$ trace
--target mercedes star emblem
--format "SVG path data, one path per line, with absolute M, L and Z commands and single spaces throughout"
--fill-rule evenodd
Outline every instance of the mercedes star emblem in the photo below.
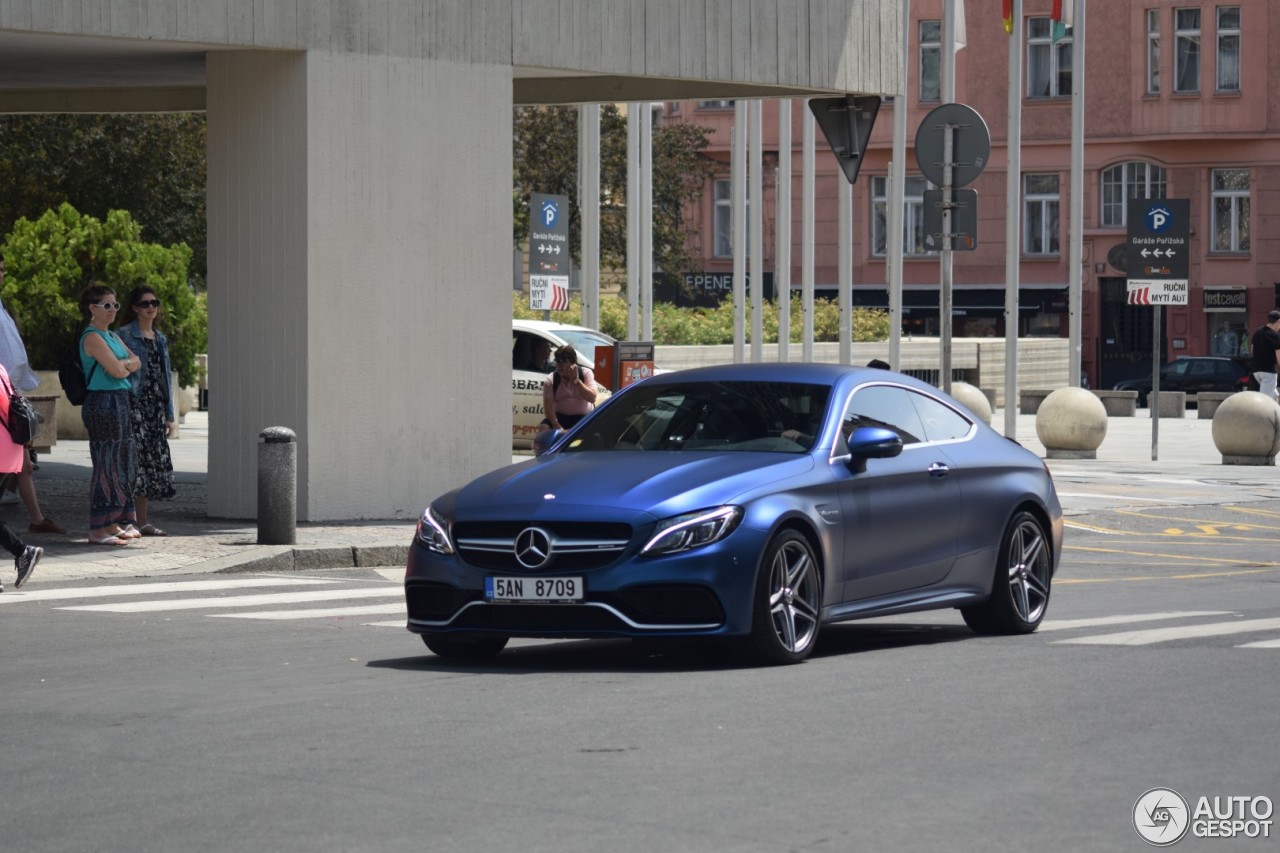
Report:
M 522 531 L 517 537 L 514 544 L 514 553 L 517 560 L 524 567 L 530 569 L 538 569 L 545 565 L 550 560 L 552 548 L 550 534 L 540 528 L 530 527 Z

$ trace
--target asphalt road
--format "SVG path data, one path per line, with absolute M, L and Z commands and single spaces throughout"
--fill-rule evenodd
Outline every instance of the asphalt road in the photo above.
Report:
M 621 641 L 516 642 L 489 666 L 457 665 L 435 658 L 403 628 L 398 569 L 40 584 L 1 596 L 0 835 L 6 849 L 28 851 L 412 850 L 417 851 L 1144 850 L 1131 818 L 1136 799 L 1153 787 L 1170 787 L 1186 797 L 1280 796 L 1276 727 L 1280 654 L 1280 502 L 1105 509 L 1074 516 L 1048 619 L 1039 634 L 1017 638 L 976 638 L 951 611 L 827 627 L 815 657 L 800 667 L 756 668 L 715 647 L 642 646 Z M 1175 850 L 1275 850 L 1274 826 L 1269 840 L 1184 838 Z

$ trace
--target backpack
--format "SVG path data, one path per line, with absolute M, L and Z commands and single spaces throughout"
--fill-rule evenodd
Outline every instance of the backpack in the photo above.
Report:
M 14 390 L 8 381 L 4 381 L 3 386 L 8 395 L 8 421 L 0 416 L 0 423 L 5 427 L 14 443 L 20 445 L 25 445 L 31 442 L 42 419 L 28 399 Z
M 59 381 L 68 400 L 73 406 L 81 406 L 88 392 L 88 385 L 99 364 L 95 360 L 86 378 L 80 358 L 80 338 L 74 347 L 63 353 L 59 361 L 58 370 Z

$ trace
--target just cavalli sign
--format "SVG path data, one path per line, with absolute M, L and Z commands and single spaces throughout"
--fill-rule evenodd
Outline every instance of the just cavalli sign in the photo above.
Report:
M 1247 292 L 1244 288 L 1218 289 L 1206 288 L 1203 293 L 1203 307 L 1205 311 L 1242 311 L 1247 309 Z

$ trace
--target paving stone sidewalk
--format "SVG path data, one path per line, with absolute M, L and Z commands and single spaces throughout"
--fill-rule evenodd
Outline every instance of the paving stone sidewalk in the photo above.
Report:
M 88 490 L 91 469 L 87 441 L 59 441 L 50 453 L 39 456 L 35 482 L 42 511 L 67 531 L 64 535 L 29 533 L 26 510 L 20 502 L 0 505 L 0 517 L 28 543 L 46 548 L 32 582 L 241 571 L 285 571 L 362 566 L 404 566 L 416 520 L 380 520 L 298 525 L 295 546 L 258 545 L 255 520 L 212 519 L 207 516 L 208 412 L 189 412 L 180 428 L 180 437 L 171 441 L 177 493 L 175 500 L 151 503 L 150 519 L 169 534 L 165 537 L 144 537 L 123 548 L 92 545 L 87 542 Z M 10 587 L 11 575 L 5 570 L 0 577 Z

